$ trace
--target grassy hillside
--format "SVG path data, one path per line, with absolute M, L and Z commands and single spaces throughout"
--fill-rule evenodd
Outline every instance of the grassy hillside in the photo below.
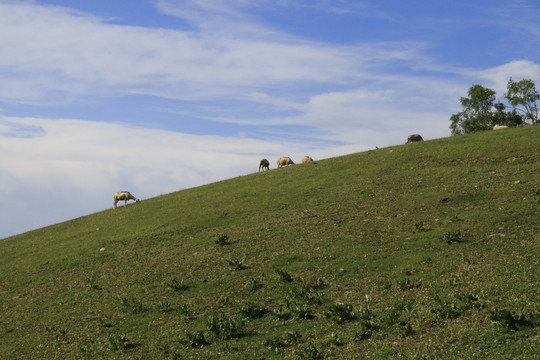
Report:
M 2 359 L 97 359 L 390 359 L 534 359 L 540 352 L 540 159 L 540 125 L 455 137 L 381 149 L 236 178 L 151 199 L 16 236 L 0 241 L 0 354 Z

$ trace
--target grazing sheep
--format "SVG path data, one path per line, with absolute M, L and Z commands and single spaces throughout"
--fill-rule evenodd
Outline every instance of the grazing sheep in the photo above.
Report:
M 304 156 L 301 161 L 303 162 L 301 163 L 306 163 L 313 162 L 313 159 L 312 158 L 308 156 Z
M 262 171 L 269 170 L 269 165 L 270 165 L 268 160 L 264 158 L 260 160 L 259 172 L 260 172 L 262 168 Z
M 417 134 L 412 134 L 407 137 L 407 142 L 405 143 L 419 142 L 424 141 L 421 135 Z
M 493 130 L 496 130 L 505 129 L 509 127 L 505 125 L 495 125 L 493 128 Z
M 140 200 L 132 195 L 130 192 L 126 191 L 121 191 L 114 194 L 114 203 L 113 208 L 117 208 L 117 205 L 118 201 L 124 200 L 125 201 L 124 206 L 125 207 L 127 203 L 128 200 L 134 200 L 135 202 L 139 202 Z
M 288 166 L 290 165 L 294 165 L 294 163 L 290 157 L 280 157 L 279 159 L 278 157 L 277 163 L 278 167 Z

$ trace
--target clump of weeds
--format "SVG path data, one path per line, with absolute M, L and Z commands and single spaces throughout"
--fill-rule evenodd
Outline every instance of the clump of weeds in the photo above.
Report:
M 186 332 L 185 336 L 186 338 L 185 343 L 192 348 L 201 348 L 210 344 L 207 340 L 205 336 L 203 331 L 197 331 L 195 332 Z
M 278 269 L 277 268 L 276 273 L 277 275 L 279 280 L 286 283 L 290 283 L 294 281 L 294 280 L 291 274 L 286 271 L 285 271 Z
M 229 241 L 229 236 L 226 234 L 219 234 L 219 233 L 215 235 L 215 239 L 214 241 L 217 245 L 222 246 L 229 245 L 232 243 L 230 242 Z
M 442 240 L 446 242 L 446 243 L 450 245 L 454 243 L 459 243 L 464 241 L 463 234 L 462 236 L 461 231 L 457 230 L 455 231 L 449 231 L 444 233 L 442 237 Z
M 128 339 L 127 335 L 123 335 L 115 334 L 109 337 L 109 348 L 116 351 L 119 350 L 126 350 L 131 348 L 135 346 L 134 345 L 130 343 L 129 339 Z
M 349 304 L 333 304 L 330 308 L 328 312 L 325 313 L 326 318 L 340 325 L 344 324 L 346 322 L 354 320 L 356 318 L 353 311 L 353 306 Z
M 528 315 L 521 313 L 519 313 L 505 309 L 496 309 L 490 313 L 490 318 L 491 322 L 499 326 L 512 331 L 516 331 L 520 330 L 524 328 L 533 328 L 538 325 L 539 321 L 535 320 L 534 316 L 530 314 Z
M 268 313 L 268 309 L 253 303 L 248 303 L 240 309 L 240 313 L 243 318 L 250 320 L 261 318 L 267 314 Z
M 136 299 L 124 297 L 121 301 L 122 307 L 125 311 L 129 311 L 132 314 L 139 314 L 148 311 L 148 309 L 144 306 L 142 301 Z
M 229 317 L 225 315 L 220 313 L 221 314 L 214 314 L 208 319 L 207 324 L 208 330 L 214 334 L 218 339 L 222 340 L 226 340 L 243 337 L 246 333 L 244 326 L 244 322 L 240 319 L 233 317 Z
M 183 279 L 181 281 L 175 278 L 167 284 L 168 288 L 174 291 L 179 291 L 186 290 L 189 288 L 189 284 L 188 286 Z
M 237 259 L 236 259 L 234 260 L 227 260 L 228 263 L 231 270 L 243 270 L 247 268 L 247 266 L 242 263 L 243 262 Z
M 301 343 L 302 342 L 302 338 L 301 334 L 296 331 L 286 331 L 283 335 L 279 335 L 266 340 L 263 343 L 263 345 L 268 347 L 269 351 L 270 350 L 276 351 L 277 349 L 284 348 Z

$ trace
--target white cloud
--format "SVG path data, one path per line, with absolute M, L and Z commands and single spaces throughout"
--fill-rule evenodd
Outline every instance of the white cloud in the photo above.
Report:
M 507 90 L 507 83 L 511 76 L 516 81 L 523 79 L 532 79 L 536 84 L 540 84 L 540 65 L 527 60 L 517 60 L 492 68 L 473 72 L 474 76 L 488 83 L 488 84 L 484 86 L 494 89 L 497 93 L 497 95 L 502 97 Z
M 188 99 L 224 96 L 242 97 L 261 88 L 282 89 L 284 85 L 314 83 L 338 84 L 373 76 L 373 70 L 382 62 L 406 61 L 417 57 L 421 45 L 412 43 L 388 43 L 342 46 L 307 41 L 268 29 L 252 21 L 246 21 L 248 15 L 237 11 L 228 3 L 219 8 L 213 1 L 211 11 L 207 12 L 208 2 L 198 2 L 196 6 L 160 5 L 170 13 L 176 13 L 202 23 L 213 14 L 221 19 L 221 27 L 201 28 L 197 31 L 171 30 L 114 25 L 93 16 L 61 7 L 36 5 L 28 3 L 0 2 L 0 73 L 4 79 L 0 98 L 22 101 L 65 101 L 66 94 L 70 97 L 137 93 Z M 236 16 L 242 16 L 243 21 L 235 21 Z M 201 13 L 201 19 L 192 13 Z

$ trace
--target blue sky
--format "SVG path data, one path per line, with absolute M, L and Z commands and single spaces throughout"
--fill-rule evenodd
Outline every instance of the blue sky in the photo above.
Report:
M 128 189 L 142 199 L 257 171 L 260 157 L 269 158 L 273 169 L 278 156 L 325 158 L 403 143 L 409 133 L 420 133 L 427 139 L 450 136 L 449 117 L 460 110 L 459 100 L 473 83 L 493 88 L 502 99 L 508 79 L 529 78 L 540 84 L 540 4 L 533 0 L 428 1 L 374 0 L 149 0 L 116 1 L 50 0 L 20 1 L 0 0 L 0 194 L 3 200 L 0 210 L 0 238 L 109 208 L 115 191 Z

